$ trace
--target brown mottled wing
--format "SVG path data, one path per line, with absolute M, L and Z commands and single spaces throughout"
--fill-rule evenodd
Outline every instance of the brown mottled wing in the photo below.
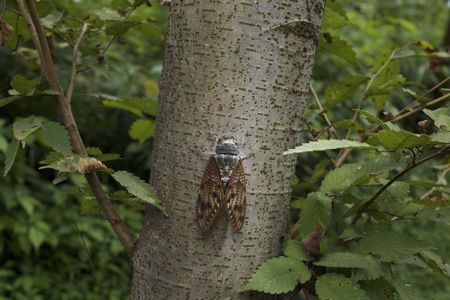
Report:
M 215 158 L 211 157 L 204 172 L 200 186 L 196 210 L 196 215 L 197 223 L 201 230 L 204 231 L 208 230 L 211 225 L 218 214 L 223 202 L 224 194 L 219 167 Z
M 245 216 L 246 204 L 246 178 L 245 174 L 242 160 L 239 160 L 232 172 L 227 187 L 225 194 L 228 215 L 233 227 L 236 232 L 240 232 L 244 221 Z

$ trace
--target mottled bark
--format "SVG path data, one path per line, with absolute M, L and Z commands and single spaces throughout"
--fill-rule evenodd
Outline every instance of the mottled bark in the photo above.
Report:
M 280 253 L 280 237 L 285 231 L 292 179 L 296 158 L 282 156 L 283 151 L 298 145 L 305 102 L 309 91 L 309 81 L 315 55 L 323 7 L 322 0 L 270 0 L 248 1 L 214 0 L 179 1 L 173 0 L 167 40 L 153 158 L 151 181 L 170 216 L 166 218 L 151 208 L 147 209 L 143 228 L 133 258 L 134 271 L 132 293 L 132 299 L 248 299 L 248 294 L 238 294 L 239 289 L 264 260 Z M 241 233 L 234 233 L 225 214 L 221 213 L 208 233 L 201 234 L 195 222 L 195 205 L 202 174 L 207 162 L 204 154 L 214 150 L 214 137 L 229 133 L 242 140 L 241 151 L 255 155 L 244 162 L 248 177 L 247 192 L 247 216 Z

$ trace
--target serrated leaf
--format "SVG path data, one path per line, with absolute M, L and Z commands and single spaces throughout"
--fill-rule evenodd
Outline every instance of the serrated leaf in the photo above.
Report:
M 297 259 L 303 261 L 312 261 L 313 259 L 307 252 L 303 246 L 299 241 L 290 239 L 284 246 L 283 249 L 283 254 L 287 257 L 289 257 Z
M 327 267 L 342 268 L 356 268 L 363 269 L 370 277 L 372 279 L 379 278 L 382 274 L 381 265 L 375 260 L 360 254 L 348 252 L 336 252 L 334 253 L 329 253 L 322 257 L 319 261 L 314 263 L 315 265 Z
M 152 116 L 156 116 L 156 110 L 157 106 L 156 101 L 148 98 L 138 98 L 128 97 L 130 98 L 111 99 L 107 99 L 102 101 L 103 105 L 106 107 L 123 109 L 131 112 L 143 118 L 143 113 Z
M 326 6 L 324 11 L 322 25 L 322 31 L 325 31 L 329 29 L 339 29 L 348 26 L 353 26 L 355 25 L 351 22 L 344 16 L 336 12 L 332 9 Z
M 19 141 L 16 139 L 14 139 L 9 145 L 6 153 L 4 171 L 3 173 L 5 177 L 10 170 L 14 162 L 15 158 L 16 157 L 19 145 Z
M 318 192 L 310 193 L 303 203 L 299 219 L 300 231 L 303 238 L 307 238 L 310 235 L 316 231 L 316 227 L 320 225 L 322 229 L 326 229 L 329 224 L 330 220 L 331 210 L 331 206 L 332 200 L 327 196 Z
M 283 155 L 303 153 L 308 152 L 321 151 L 348 148 L 361 149 L 376 149 L 369 144 L 347 140 L 343 140 L 331 139 L 329 140 L 325 140 L 311 141 L 295 148 L 294 149 L 290 149 L 284 152 Z
M 20 140 L 25 140 L 28 135 L 39 129 L 43 121 L 43 119 L 42 118 L 38 118 L 34 116 L 30 116 L 26 118 L 23 118 L 19 119 L 13 123 L 13 133 L 16 139 Z
M 45 141 L 52 149 L 61 153 L 68 156 L 72 154 L 72 148 L 69 136 L 64 126 L 59 123 L 51 121 L 48 121 L 42 124 L 41 131 L 42 136 Z
M 414 255 L 422 251 L 427 250 L 430 248 L 420 241 L 404 234 L 392 231 L 382 231 L 364 237 L 352 246 L 352 252 L 359 253 L 364 255 L 369 254 L 379 256 L 381 261 L 390 262 Z
M 272 294 L 279 294 L 288 292 L 293 290 L 299 282 L 304 283 L 310 279 L 311 274 L 307 267 L 300 261 L 294 258 L 284 257 L 277 257 L 264 262 L 250 279 L 247 284 L 242 287 L 240 291 L 254 290 Z
M 387 123 L 383 122 L 383 121 L 372 114 L 366 111 L 365 111 L 357 109 L 355 111 L 357 112 L 362 116 L 368 121 L 373 124 L 375 124 L 379 126 L 383 129 L 387 130 L 392 129 Z
M 339 193 L 344 191 L 351 187 L 354 182 L 356 178 L 354 176 L 355 172 L 361 167 L 356 164 L 346 164 L 329 172 L 325 177 L 320 187 L 320 192 L 325 193 Z
M 401 149 L 408 149 L 416 147 L 423 146 L 430 144 L 431 139 L 430 136 L 424 135 L 414 134 L 410 132 L 401 130 L 400 131 L 388 130 L 384 130 L 377 133 L 372 134 L 370 139 L 367 142 L 372 145 L 381 145 L 387 149 L 394 149 L 392 150 Z
M 164 209 L 157 198 L 156 194 L 153 189 L 150 185 L 134 175 L 125 171 L 117 171 L 112 174 L 112 177 L 120 184 L 131 194 L 148 203 L 149 203 L 158 208 L 165 214 L 166 214 Z
M 40 82 L 40 78 L 29 80 L 25 77 L 21 75 L 17 75 L 13 77 L 13 78 L 10 82 L 11 87 L 22 95 L 27 95 L 32 94 L 35 88 Z
M 132 124 L 130 129 L 129 132 L 130 137 L 134 139 L 139 141 L 141 144 L 147 140 L 154 136 L 155 130 L 155 124 L 153 121 L 145 119 L 138 119 Z
M 331 35 L 329 32 L 325 32 L 320 35 L 320 47 L 329 51 L 333 54 L 341 58 L 349 63 L 355 67 L 359 67 L 358 61 L 356 58 L 356 54 L 351 45 L 350 45 L 345 41 L 340 38 L 341 37 Z
M 367 295 L 365 291 L 360 288 L 357 283 L 354 282 L 350 279 L 341 274 L 329 273 L 319 277 L 315 285 L 317 294 L 321 300 L 370 300 Z
M 361 75 L 356 75 L 345 78 L 339 82 L 331 85 L 326 88 L 325 95 L 325 106 L 332 106 L 336 105 L 345 101 L 349 101 L 351 97 L 358 89 L 358 87 L 368 80 L 368 77 Z
M 433 120 L 435 124 L 438 128 L 443 129 L 447 131 L 450 131 L 450 106 L 446 106 L 435 110 L 424 109 L 423 112 L 429 116 Z

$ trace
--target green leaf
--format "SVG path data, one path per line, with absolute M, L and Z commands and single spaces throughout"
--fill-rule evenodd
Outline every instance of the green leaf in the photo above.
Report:
M 42 160 L 38 163 L 42 164 L 47 165 L 55 163 L 63 159 L 64 157 L 64 155 L 62 153 L 54 151 L 53 151 L 49 153 L 44 160 Z
M 450 131 L 450 106 L 446 106 L 432 111 L 433 110 L 423 109 L 424 113 L 428 115 L 434 122 L 436 126 L 447 131 Z
M 385 66 L 383 63 L 373 76 L 371 81 L 366 93 L 368 95 L 389 95 L 394 88 L 398 87 L 405 82 L 405 78 L 400 74 L 400 61 L 391 61 Z M 383 69 L 379 71 L 382 67 Z
M 349 101 L 352 95 L 357 91 L 359 86 L 368 80 L 368 77 L 361 75 L 356 75 L 345 78 L 339 82 L 328 86 L 325 92 L 325 106 L 333 106 L 346 101 Z
M 348 26 L 353 26 L 355 25 L 351 22 L 344 16 L 336 12 L 328 7 L 325 7 L 322 24 L 322 31 L 326 31 L 330 29 L 339 29 Z
M 40 78 L 32 79 L 34 80 L 29 80 L 23 76 L 21 75 L 17 75 L 13 77 L 13 78 L 10 82 L 11 87 L 22 95 L 27 95 L 32 94 L 35 88 L 40 82 Z
M 356 132 L 363 131 L 364 128 L 358 123 L 357 122 L 352 120 L 353 119 L 345 119 L 340 121 L 339 121 L 334 124 L 335 128 L 342 129 L 351 129 Z
M 23 97 L 17 96 L 9 96 L 11 97 L 1 98 L 0 101 L 0 107 L 6 106 L 6 105 L 22 98 Z
M 359 253 L 364 255 L 368 254 L 372 254 L 380 257 L 380 260 L 388 262 L 396 261 L 402 258 L 408 257 L 430 248 L 420 241 L 404 234 L 393 231 L 381 231 L 364 237 L 352 246 L 352 252 Z
M 371 279 L 377 278 L 381 276 L 382 272 L 380 264 L 375 260 L 360 254 L 348 252 L 337 252 L 333 253 L 327 254 L 318 261 L 313 264 L 326 267 L 343 268 L 357 268 L 364 269 L 371 277 Z
M 256 272 L 251 278 L 246 285 L 241 288 L 241 291 L 254 290 L 272 294 L 279 294 L 288 292 L 293 290 L 299 282 L 304 283 L 310 279 L 311 274 L 307 267 L 300 261 L 294 258 L 284 257 L 276 257 L 265 262 L 258 268 Z
M 167 215 L 164 209 L 157 198 L 156 194 L 153 189 L 150 185 L 134 175 L 125 171 L 117 171 L 112 174 L 112 177 L 128 191 L 131 195 L 135 196 L 144 201 L 151 204 L 156 207 L 160 209 L 165 215 Z
M 300 230 L 303 238 L 307 237 L 314 232 L 317 226 L 321 226 L 321 228 L 326 229 L 330 222 L 331 206 L 332 200 L 324 194 L 317 192 L 313 193 L 310 193 L 304 201 L 300 214 L 299 220 Z
M 132 124 L 130 129 L 129 132 L 130 137 L 134 139 L 139 141 L 141 144 L 147 140 L 154 136 L 155 130 L 155 124 L 153 121 L 145 119 L 138 119 Z
M 383 129 L 387 130 L 392 129 L 387 123 L 383 122 L 383 121 L 372 114 L 366 111 L 365 111 L 357 109 L 355 111 L 359 113 L 362 116 L 368 121 L 373 124 L 375 124 L 379 126 Z
M 30 228 L 28 232 L 28 236 L 30 240 L 31 243 L 36 250 L 40 247 L 45 240 L 49 230 L 48 225 L 44 223 L 38 223 L 36 224 L 35 224 Z
M 316 291 L 318 295 L 321 300 L 370 300 L 364 290 L 360 289 L 358 285 L 350 279 L 341 274 L 329 273 L 319 277 L 316 283 Z
M 64 126 L 59 123 L 51 121 L 46 121 L 48 122 L 43 123 L 41 130 L 42 136 L 43 138 L 49 146 L 56 151 L 68 156 L 72 154 L 72 148 L 69 136 Z
M 76 155 L 63 156 L 61 159 L 55 161 L 52 160 L 56 159 L 58 156 L 55 154 L 50 154 L 45 160 L 40 162 L 42 163 L 45 161 L 52 161 L 54 162 L 52 162 L 41 167 L 38 169 L 46 169 L 50 168 L 61 172 L 71 173 L 78 172 L 82 172 L 78 169 L 80 169 L 80 156 Z M 50 153 L 54 153 L 56 152 L 52 152 Z M 57 152 L 55 153 L 59 153 L 61 152 Z
M 142 23 L 138 22 L 130 21 L 122 21 L 120 22 L 107 22 L 110 23 L 106 25 L 105 33 L 108 35 L 122 35 L 126 33 L 129 29 L 138 25 Z
M 449 144 L 450 142 L 450 133 L 449 131 L 441 130 L 440 131 L 430 136 L 431 137 L 431 141 L 434 142 L 444 144 Z
M 284 245 L 283 250 L 283 254 L 287 257 L 289 257 L 297 259 L 303 261 L 310 261 L 314 259 L 307 253 L 307 252 L 300 242 L 296 240 L 291 239 Z
M 86 150 L 88 155 L 97 159 L 103 162 L 109 161 L 116 160 L 121 158 L 119 154 L 113 153 L 103 153 L 100 148 L 94 147 L 87 147 Z
M 111 99 L 107 99 L 102 101 L 103 105 L 106 107 L 123 109 L 131 112 L 143 118 L 143 113 L 151 116 L 155 116 L 157 107 L 156 101 L 148 98 L 136 98 L 128 97 L 130 98 Z
M 402 283 L 395 281 L 393 283 L 399 297 L 399 300 L 423 300 L 423 297 L 409 284 Z
M 358 61 L 356 58 L 356 54 L 352 47 L 348 43 L 337 36 L 333 36 L 328 32 L 323 32 L 320 36 L 320 47 L 329 51 L 333 54 L 341 58 L 349 63 L 355 67 L 359 67 Z
M 354 175 L 360 166 L 356 164 L 345 164 L 340 167 L 333 170 L 328 173 L 325 177 L 322 183 L 320 188 L 320 192 L 325 193 L 340 193 L 346 190 L 353 185 L 355 179 Z
M 431 206 L 433 207 L 426 207 L 421 211 L 417 214 L 417 218 L 423 220 L 429 220 L 437 222 L 440 222 L 445 224 L 450 225 L 450 207 L 435 207 Z
M 425 261 L 428 266 L 434 271 L 440 273 L 449 279 L 450 279 L 450 267 L 449 265 L 444 263 L 441 257 L 435 253 L 431 251 L 424 251 L 419 254 L 419 255 L 422 260 Z
M 416 147 L 423 146 L 430 144 L 431 139 L 429 136 L 425 135 L 414 134 L 407 131 L 400 130 L 400 131 L 389 130 L 385 130 L 371 135 L 371 138 L 367 142 L 372 145 L 381 145 L 388 149 L 408 149 Z
M 4 175 L 5 177 L 10 170 L 14 162 L 18 149 L 19 145 L 19 141 L 16 139 L 14 139 L 9 145 L 7 151 L 5 160 Z
M 369 144 L 347 140 L 343 140 L 331 139 L 329 140 L 324 140 L 312 141 L 304 144 L 293 149 L 288 150 L 283 153 L 283 155 L 303 153 L 306 152 L 323 151 L 328 150 L 348 148 L 363 149 L 376 149 Z
M 21 140 L 25 140 L 28 135 L 39 129 L 44 119 L 40 118 L 36 118 L 35 116 L 30 116 L 30 117 L 18 119 L 18 120 L 14 122 L 13 127 L 13 133 L 16 139 Z
M 391 283 L 384 278 L 380 278 L 375 280 L 370 280 L 360 283 L 362 288 L 366 291 L 370 299 L 375 300 L 392 300 L 397 299 L 396 295 L 397 295 L 396 291 L 394 287 Z

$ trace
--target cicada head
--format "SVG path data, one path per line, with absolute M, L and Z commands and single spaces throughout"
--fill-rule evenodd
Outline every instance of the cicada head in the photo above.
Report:
M 238 155 L 239 153 L 237 146 L 237 141 L 235 137 L 230 135 L 225 135 L 220 137 L 217 141 L 216 149 L 215 150 L 216 154 L 221 154 Z

